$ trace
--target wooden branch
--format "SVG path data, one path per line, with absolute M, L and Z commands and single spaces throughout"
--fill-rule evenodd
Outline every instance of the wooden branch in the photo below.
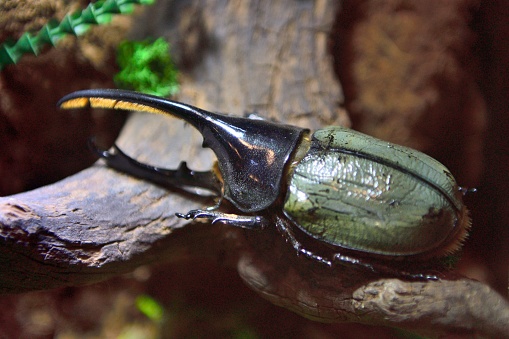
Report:
M 348 321 L 404 328 L 421 335 L 434 337 L 453 333 L 505 338 L 509 337 L 509 306 L 506 300 L 489 287 L 481 283 L 467 279 L 418 282 L 410 282 L 397 279 L 379 279 L 362 277 L 362 272 L 355 272 L 348 268 L 331 273 L 301 265 L 276 263 L 260 254 L 244 254 L 238 265 L 239 273 L 246 283 L 269 301 L 289 309 L 308 318 L 324 322 L 341 322 Z M 286 262 L 292 262 L 288 257 Z
M 508 337 L 509 305 L 502 297 L 485 285 L 465 279 L 422 282 L 412 282 L 369 276 L 354 267 L 327 268 L 295 255 L 293 250 L 273 228 L 257 232 L 222 226 L 187 222 L 176 218 L 174 214 L 213 203 L 182 192 L 167 190 L 108 169 L 100 163 L 58 183 L 32 191 L 0 199 L 0 292 L 11 293 L 90 283 L 133 270 L 137 266 L 155 261 L 180 260 L 186 256 L 225 257 L 227 264 L 236 266 L 242 279 L 264 298 L 309 318 L 325 322 L 351 321 L 405 328 L 425 335 L 436 335 L 458 331 L 493 337 Z M 180 100 L 208 109 L 240 114 L 245 110 L 255 110 L 278 119 L 313 128 L 323 124 L 339 124 L 347 119 L 337 107 L 341 94 L 326 52 L 327 33 L 336 12 L 336 1 L 265 2 L 254 5 L 247 2 L 229 2 L 225 7 L 196 0 L 187 6 L 172 4 L 186 13 L 185 18 L 200 18 L 194 22 L 177 22 L 169 30 L 173 36 L 184 37 L 180 30 L 196 32 L 201 43 L 183 49 L 194 47 L 202 59 L 193 61 L 194 76 L 185 75 Z M 172 168 L 185 159 L 193 169 L 204 169 L 210 166 L 213 156 L 200 148 L 201 139 L 191 128 L 165 117 L 133 114 L 117 143 L 128 153 L 141 161 Z M 157 12 L 168 12 L 158 7 Z

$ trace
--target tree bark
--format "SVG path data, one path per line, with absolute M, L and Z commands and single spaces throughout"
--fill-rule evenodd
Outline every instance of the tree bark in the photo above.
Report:
M 216 225 L 193 223 L 176 218 L 174 213 L 212 205 L 213 201 L 180 191 L 162 188 L 111 170 L 99 162 L 92 167 L 57 183 L 28 192 L 0 198 L 0 292 L 13 293 L 91 283 L 132 270 L 140 265 L 160 261 L 177 261 L 186 256 L 223 258 L 224 264 L 236 266 L 242 279 L 264 298 L 309 318 L 325 322 L 351 321 L 405 328 L 428 336 L 457 332 L 503 337 L 509 334 L 509 304 L 488 286 L 467 279 L 413 282 L 368 275 L 354 267 L 325 268 L 295 254 L 273 228 L 258 232 Z M 160 22 L 156 30 L 169 36 L 183 66 L 182 92 L 177 99 L 208 110 L 240 114 L 254 110 L 264 116 L 314 129 L 326 125 L 348 124 L 348 119 L 338 105 L 343 99 L 327 50 L 328 33 L 338 10 L 337 2 L 332 0 L 283 2 L 201 1 L 162 2 L 147 15 L 147 22 L 139 25 L 153 29 L 154 22 Z M 142 162 L 173 168 L 182 160 L 188 161 L 193 169 L 209 169 L 213 158 L 211 153 L 202 149 L 200 136 L 185 124 L 163 117 L 135 113 L 131 116 L 117 143 L 127 153 Z

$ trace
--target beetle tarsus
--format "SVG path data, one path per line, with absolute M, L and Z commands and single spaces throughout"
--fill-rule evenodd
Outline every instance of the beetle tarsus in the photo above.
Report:
M 299 242 L 296 248 L 298 252 L 298 254 L 302 254 L 303 255 L 307 258 L 316 261 L 329 267 L 332 267 L 332 263 L 331 261 L 308 250 L 307 250 L 301 246 L 299 246 L 300 244 Z
M 378 274 L 388 274 L 394 276 L 400 277 L 404 277 L 413 280 L 431 280 L 435 281 L 441 279 L 437 276 L 432 274 L 417 273 L 413 273 L 403 270 L 396 268 L 390 267 L 386 265 L 379 263 L 368 263 L 363 260 L 343 255 L 337 252 L 333 257 L 333 261 L 338 264 L 345 265 L 354 265 L 358 267 L 362 267 L 373 273 Z
M 276 222 L 276 226 L 281 235 L 282 235 L 288 244 L 289 242 L 297 253 L 297 255 L 302 255 L 306 258 L 320 263 L 329 267 L 333 266 L 331 261 L 308 250 L 298 241 L 293 232 L 285 223 L 286 222 L 280 219 Z
M 335 253 L 333 257 L 333 262 L 337 263 L 345 265 L 345 264 L 352 265 L 359 265 L 365 268 L 374 273 L 375 273 L 379 272 L 373 267 L 373 265 L 367 263 L 361 260 L 353 258 L 352 257 L 343 255 L 339 253 Z
M 260 216 L 244 216 L 233 214 L 229 214 L 215 211 L 203 210 L 192 210 L 185 214 L 179 213 L 174 214 L 178 217 L 188 220 L 191 219 L 206 219 L 211 220 L 212 224 L 219 222 L 224 224 L 243 228 L 252 229 L 263 229 L 267 223 L 266 219 Z

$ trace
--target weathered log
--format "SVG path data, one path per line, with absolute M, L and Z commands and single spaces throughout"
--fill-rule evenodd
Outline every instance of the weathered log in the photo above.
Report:
M 132 270 L 140 265 L 162 260 L 178 260 L 184 256 L 224 257 L 226 264 L 236 266 L 242 279 L 263 297 L 278 305 L 288 308 L 306 317 L 325 322 L 351 321 L 405 328 L 422 334 L 435 335 L 454 332 L 472 333 L 495 337 L 509 336 L 509 304 L 488 286 L 467 279 L 411 282 L 368 275 L 354 267 L 327 268 L 295 255 L 293 250 L 273 228 L 258 232 L 184 221 L 173 214 L 212 204 L 211 200 L 197 198 L 184 192 L 167 189 L 116 172 L 99 163 L 92 167 L 55 184 L 12 196 L 0 198 L 0 292 L 11 293 L 91 283 Z M 238 114 L 253 110 L 270 117 L 312 128 L 325 125 L 346 123 L 347 119 L 336 105 L 342 101 L 340 88 L 334 77 L 326 46 L 328 32 L 337 9 L 336 1 L 265 2 L 253 4 L 239 1 L 225 2 L 185 1 L 172 3 L 172 13 L 182 13 L 180 20 L 168 20 L 168 33 L 177 38 L 173 44 L 182 50 L 197 56 L 188 63 L 182 84 L 183 92 L 178 99 L 206 109 Z M 189 127 L 165 117 L 133 114 L 118 141 L 123 150 L 141 161 L 172 168 L 182 160 L 187 160 L 192 168 L 203 169 L 210 165 L 213 156 L 200 148 L 201 138 Z M 197 43 L 192 45 L 184 33 L 196 34 Z M 163 8 L 157 8 L 158 13 L 168 13 Z

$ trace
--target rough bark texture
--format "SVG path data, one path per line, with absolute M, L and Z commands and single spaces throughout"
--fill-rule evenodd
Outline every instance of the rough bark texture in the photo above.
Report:
M 113 171 L 99 164 L 50 186 L 0 199 L 0 288 L 3 294 L 85 284 L 105 279 L 155 261 L 178 261 L 186 257 L 211 258 L 237 268 L 241 277 L 251 288 L 270 301 L 311 319 L 326 322 L 350 321 L 404 328 L 426 335 L 438 335 L 456 332 L 506 338 L 509 332 L 509 304 L 488 286 L 467 279 L 415 282 L 381 278 L 354 267 L 325 268 L 298 256 L 274 229 L 252 232 L 215 225 L 184 222 L 173 215 L 213 203 L 178 191 L 167 190 Z M 183 66 L 182 92 L 177 99 L 207 109 L 239 114 L 256 110 L 259 114 L 313 129 L 324 125 L 347 124 L 348 120 L 338 106 L 343 100 L 339 85 L 333 74 L 332 63 L 327 50 L 328 35 L 338 9 L 338 3 L 332 0 L 285 2 L 197 1 L 160 2 L 139 25 L 148 28 L 148 32 L 137 30 L 137 35 L 149 34 L 156 24 L 158 35 L 166 34 L 173 43 Z M 187 160 L 192 168 L 203 169 L 210 167 L 212 155 L 200 148 L 201 138 L 189 127 L 165 117 L 132 114 L 117 143 L 129 154 L 141 161 L 172 168 L 182 160 Z

